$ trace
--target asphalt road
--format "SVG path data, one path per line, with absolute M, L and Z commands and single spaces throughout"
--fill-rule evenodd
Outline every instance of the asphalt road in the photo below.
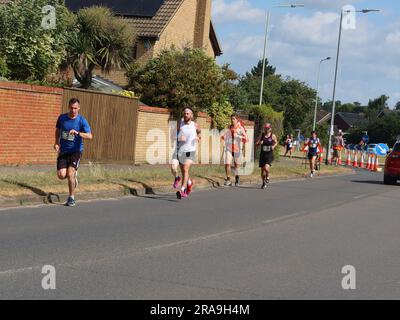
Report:
M 0 211 L 0 299 L 400 299 L 400 186 L 386 186 L 382 184 L 382 174 L 359 171 L 356 175 L 271 183 L 267 190 L 245 186 L 193 192 L 189 199 L 177 200 L 173 194 L 80 203 L 74 208 L 53 205 Z M 41 272 L 44 265 L 53 265 L 56 271 L 56 290 L 43 290 L 41 283 L 44 276 Z M 342 268 L 345 264 L 354 266 L 356 273 L 356 290 L 342 289 Z

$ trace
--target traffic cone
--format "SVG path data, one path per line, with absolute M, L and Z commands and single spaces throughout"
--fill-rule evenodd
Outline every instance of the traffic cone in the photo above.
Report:
M 361 152 L 361 156 L 359 166 L 360 168 L 364 168 L 364 154 L 365 153 Z
M 347 153 L 346 166 L 351 166 L 351 151 L 349 150 L 347 150 Z
M 338 154 L 337 165 L 340 165 L 341 167 L 342 163 L 342 151 L 339 151 Z
M 378 157 L 379 156 L 375 155 L 375 161 L 373 169 L 374 172 L 379 171 L 379 164 Z
M 371 154 L 368 154 L 368 160 L 367 164 L 366 169 L 371 170 Z
M 354 154 L 353 165 L 353 167 L 358 167 L 357 158 L 357 152 L 355 150 Z
M 377 167 L 378 163 L 378 159 L 376 155 L 373 155 L 371 169 L 371 171 L 377 171 L 378 165 Z

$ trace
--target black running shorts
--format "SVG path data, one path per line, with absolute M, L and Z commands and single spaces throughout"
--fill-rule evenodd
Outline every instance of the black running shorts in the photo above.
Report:
M 77 170 L 79 166 L 82 154 L 81 152 L 75 152 L 73 153 L 60 153 L 57 159 L 57 170 L 65 169 L 69 167 L 72 167 Z

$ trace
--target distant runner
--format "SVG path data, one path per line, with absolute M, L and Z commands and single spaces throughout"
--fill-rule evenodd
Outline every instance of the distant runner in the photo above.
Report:
M 341 160 L 341 157 L 342 151 L 344 147 L 344 143 L 343 134 L 342 130 L 339 130 L 337 134 L 338 135 L 335 135 L 333 142 L 333 151 L 332 164 L 334 161 L 337 167 L 341 161 L 339 161 L 339 159 Z
M 194 182 L 190 179 L 189 174 L 190 167 L 195 162 L 196 148 L 196 144 L 201 138 L 201 130 L 197 123 L 193 121 L 194 114 L 191 108 L 188 107 L 183 110 L 183 118 L 177 122 L 177 146 L 171 162 L 171 171 L 175 178 L 173 186 L 175 189 L 179 187 L 179 183 L 181 180 L 181 189 L 176 194 L 178 199 L 188 196 L 192 190 Z M 180 166 L 182 177 L 182 180 L 177 171 L 178 165 Z
M 314 176 L 316 160 L 319 152 L 319 150 L 321 147 L 320 141 L 317 135 L 316 131 L 311 131 L 311 136 L 305 143 L 308 147 L 308 156 L 310 167 L 310 179 Z
M 286 150 L 284 156 L 286 157 L 289 152 L 290 159 L 292 157 L 293 141 L 293 135 L 287 135 L 286 138 L 285 142 Z
M 57 160 L 57 175 L 59 179 L 68 179 L 69 195 L 67 202 L 64 204 L 67 206 L 75 206 L 74 192 L 78 185 L 77 174 L 79 165 L 83 150 L 83 139 L 91 139 L 93 138 L 89 124 L 83 116 L 79 114 L 80 106 L 80 102 L 76 97 L 69 100 L 69 113 L 60 115 L 56 124 L 54 149 L 59 153 Z
M 235 114 L 231 116 L 231 124 L 229 127 L 221 137 L 224 142 L 224 162 L 225 166 L 226 178 L 224 184 L 226 186 L 232 186 L 232 183 L 230 179 L 231 165 L 233 160 L 234 171 L 235 175 L 235 186 L 238 186 L 239 182 L 239 167 L 240 163 L 243 159 L 242 148 L 242 142 L 247 140 L 247 135 L 245 129 L 240 122 L 238 116 Z
M 271 124 L 267 123 L 264 127 L 263 131 L 257 140 L 256 143 L 257 146 L 261 146 L 260 158 L 259 162 L 259 166 L 261 169 L 261 177 L 263 182 L 261 188 L 265 189 L 270 180 L 269 175 L 270 168 L 274 159 L 273 152 L 278 143 L 275 134 L 272 133 L 272 128 Z

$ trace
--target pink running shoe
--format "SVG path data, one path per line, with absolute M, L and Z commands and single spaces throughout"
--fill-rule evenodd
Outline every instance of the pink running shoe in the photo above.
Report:
M 181 191 L 177 191 L 176 194 L 178 199 L 185 198 L 189 195 L 187 193 L 185 189 L 185 191 L 179 190 Z
M 175 189 L 178 188 L 179 184 L 179 183 L 181 180 L 182 179 L 178 176 L 179 177 L 176 177 L 173 185 L 173 189 L 174 187 Z
M 187 184 L 187 188 L 186 190 L 187 196 L 191 193 L 194 183 L 194 181 L 190 179 L 189 179 Z

